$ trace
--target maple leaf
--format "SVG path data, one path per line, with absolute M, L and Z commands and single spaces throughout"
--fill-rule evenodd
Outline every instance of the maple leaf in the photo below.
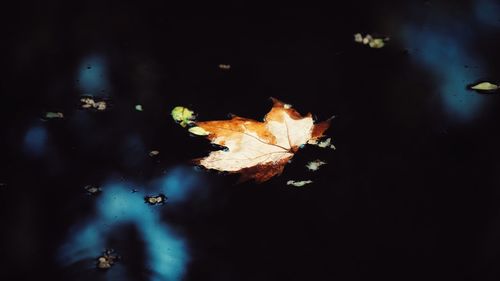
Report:
M 271 97 L 274 106 L 266 115 L 263 122 L 236 116 L 228 120 L 194 122 L 196 132 L 202 132 L 197 135 L 205 135 L 212 143 L 227 148 L 222 150 L 213 151 L 206 157 L 195 160 L 195 163 L 209 169 L 241 174 L 240 181 L 253 179 L 259 182 L 264 182 L 277 175 L 281 174 L 285 166 L 301 146 L 309 142 L 314 143 L 321 137 L 330 124 L 330 119 L 315 125 L 311 114 L 301 115 L 289 105 Z

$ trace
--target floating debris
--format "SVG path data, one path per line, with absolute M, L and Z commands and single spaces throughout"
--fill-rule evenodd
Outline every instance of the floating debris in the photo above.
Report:
M 192 134 L 199 136 L 205 136 L 209 135 L 209 132 L 200 127 L 196 126 L 188 129 L 188 131 Z
M 150 204 L 151 205 L 161 205 L 165 204 L 167 199 L 169 199 L 163 194 L 158 194 L 160 195 L 152 196 L 147 196 L 144 198 L 146 203 Z
M 91 96 L 82 96 L 80 99 L 81 105 L 80 103 L 80 107 L 83 109 L 93 109 L 98 111 L 102 111 L 106 110 L 108 106 L 106 101 L 102 99 L 98 99 Z
M 313 171 L 317 171 L 320 167 L 321 166 L 327 164 L 327 163 L 321 160 L 317 159 L 317 160 L 312 161 L 307 164 L 306 166 L 309 170 Z
M 309 184 L 313 182 L 312 180 L 307 180 L 299 181 L 289 180 L 288 182 L 287 180 L 287 185 L 293 185 L 291 186 L 301 187 L 305 185 Z
M 120 259 L 120 256 L 116 255 L 114 250 L 112 249 L 106 249 L 103 254 L 97 258 L 97 268 L 102 269 L 108 269 L 112 267 L 115 263 L 117 261 Z
M 102 193 L 102 189 L 99 187 L 91 185 L 87 185 L 83 188 L 86 190 L 87 194 L 95 196 L 96 195 L 100 193 L 101 191 Z
M 132 192 L 133 193 L 137 193 L 139 191 L 136 189 L 132 189 L 131 193 Z
M 135 110 L 137 111 L 141 111 L 142 113 L 143 109 L 142 105 L 138 104 L 136 105 L 135 106 Z
M 220 64 L 217 66 L 221 69 L 225 70 L 229 70 L 231 67 L 231 65 L 227 64 Z
M 308 142 L 309 144 L 317 146 L 321 148 L 329 148 L 335 150 L 336 148 L 331 142 L 331 138 L 328 138 L 322 141 L 315 140 L 311 140 Z
M 159 155 L 160 152 L 157 150 L 153 150 L 149 152 L 149 156 L 152 157 Z
M 64 118 L 64 114 L 60 112 L 46 112 L 42 118 L 42 120 L 56 119 L 60 119 Z
M 172 118 L 183 127 L 185 127 L 193 123 L 196 117 L 193 111 L 185 107 L 180 106 L 176 106 L 171 112 Z
M 368 34 L 367 35 L 363 37 L 361 33 L 357 33 L 355 34 L 354 35 L 354 41 L 362 44 L 367 45 L 372 48 L 377 48 L 375 49 L 381 48 L 385 46 L 385 42 L 389 40 L 389 38 L 388 37 L 382 38 L 373 37 L 372 35 Z
M 497 91 L 500 87 L 500 86 L 489 82 L 479 82 L 481 83 L 474 84 L 469 86 L 468 88 L 476 91 L 482 93 L 491 93 Z

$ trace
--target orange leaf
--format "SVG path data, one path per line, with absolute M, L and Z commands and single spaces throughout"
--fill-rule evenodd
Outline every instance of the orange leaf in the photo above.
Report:
M 262 122 L 236 116 L 229 120 L 195 122 L 196 127 L 200 127 L 208 133 L 207 138 L 213 143 L 228 148 L 223 150 L 212 151 L 207 157 L 195 160 L 196 163 L 206 168 L 233 173 L 241 173 L 241 181 L 253 179 L 259 182 L 264 182 L 277 175 L 281 174 L 285 166 L 301 146 L 311 141 L 312 142 L 323 136 L 324 131 L 329 127 L 330 119 L 315 125 L 311 114 L 301 115 L 289 105 L 273 98 L 273 107 Z

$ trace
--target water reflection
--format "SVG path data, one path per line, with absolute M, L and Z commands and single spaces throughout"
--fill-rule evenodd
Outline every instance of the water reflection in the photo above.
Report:
M 60 249 L 58 259 L 65 267 L 83 260 L 88 260 L 85 266 L 89 269 L 95 267 L 95 259 L 107 246 L 106 241 L 112 235 L 116 235 L 116 228 L 125 225 L 134 225 L 143 241 L 146 255 L 145 265 L 151 272 L 151 280 L 180 280 L 185 272 L 187 263 L 189 259 L 189 255 L 186 241 L 161 219 L 162 206 L 151 206 L 144 202 L 145 193 L 144 189 L 132 193 L 131 187 L 121 182 L 111 182 L 103 187 L 103 192 L 96 200 L 96 211 L 94 217 L 79 224 L 71 231 L 69 240 Z M 173 202 L 185 201 L 196 187 L 200 186 L 201 180 L 194 170 L 181 167 L 175 167 L 162 178 L 157 180 L 153 188 L 157 192 L 165 192 Z M 113 267 L 111 275 L 107 275 L 108 280 L 126 280 L 126 270 L 121 269 L 117 270 Z
M 78 75 L 79 85 L 84 95 L 98 96 L 101 95 L 105 92 L 109 92 L 109 84 L 107 70 L 107 64 L 105 60 L 102 56 L 97 55 L 93 55 L 84 59 L 81 64 L 79 68 Z
M 467 50 L 466 45 L 468 38 L 461 27 L 445 27 L 425 26 L 415 24 L 404 27 L 402 31 L 404 40 L 414 59 L 419 63 L 426 67 L 428 71 L 434 74 L 444 112 L 453 120 L 462 121 L 466 121 L 471 120 L 480 109 L 484 99 L 466 89 L 467 85 L 479 79 L 482 75 L 479 64 L 480 60 L 473 55 Z

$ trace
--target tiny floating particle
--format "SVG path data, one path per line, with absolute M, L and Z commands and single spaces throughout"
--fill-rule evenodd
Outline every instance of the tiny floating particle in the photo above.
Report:
M 220 64 L 217 66 L 221 69 L 225 70 L 229 70 L 231 67 L 231 65 L 227 64 Z
M 489 82 L 479 82 L 481 83 L 474 84 L 469 86 L 468 88 L 476 91 L 482 93 L 491 93 L 498 90 L 500 87 L 500 86 L 497 85 Z
M 46 112 L 43 117 L 42 120 L 55 119 L 60 119 L 64 118 L 64 117 L 63 113 L 59 112 Z
M 143 109 L 142 105 L 138 104 L 136 105 L 135 106 L 135 110 L 137 111 L 141 111 L 142 113 Z
M 157 150 L 153 150 L 149 152 L 149 156 L 152 157 L 159 155 L 160 152 Z
M 327 164 L 327 163 L 321 160 L 317 159 L 317 160 L 312 161 L 307 164 L 306 166 L 309 170 L 313 171 L 317 171 L 320 167 L 321 166 Z
M 87 185 L 83 188 L 86 190 L 87 194 L 91 195 L 95 195 L 94 196 L 100 193 L 101 191 L 102 193 L 102 189 L 99 187 L 91 185 Z
M 146 203 L 147 203 L 151 205 L 161 205 L 165 204 L 167 199 L 169 199 L 163 194 L 159 194 L 155 196 L 148 196 L 144 197 Z
M 289 180 L 288 182 L 287 180 L 287 185 L 293 185 L 291 186 L 301 187 L 305 185 L 309 184 L 313 182 L 312 180 L 307 180 L 299 181 Z
M 98 269 L 106 269 L 104 270 L 111 268 L 115 263 L 117 261 L 120 259 L 120 256 L 116 255 L 114 250 L 112 249 L 106 249 L 103 253 L 103 255 L 99 256 L 97 259 L 97 263 L 96 265 Z

